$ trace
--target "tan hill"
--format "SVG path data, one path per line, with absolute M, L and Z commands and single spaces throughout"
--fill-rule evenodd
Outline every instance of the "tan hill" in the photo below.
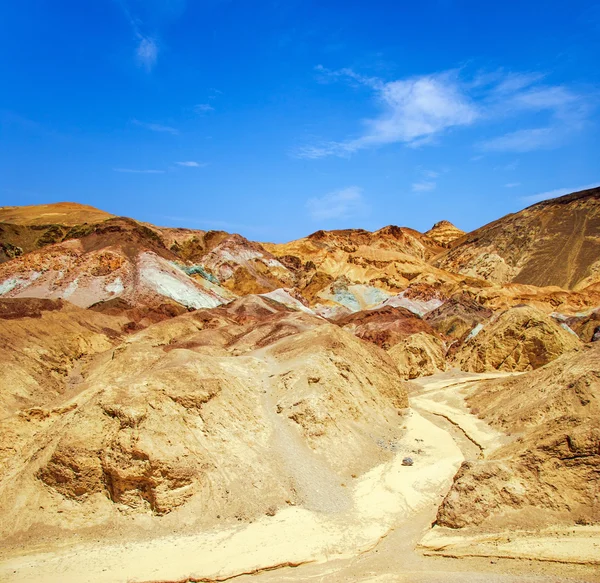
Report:
M 29 252 L 57 242 L 80 237 L 91 230 L 91 226 L 114 217 L 115 216 L 91 206 L 65 202 L 45 205 L 0 207 L 0 263 L 14 258 Z
M 176 264 L 177 256 L 167 249 L 156 231 L 130 219 L 113 218 L 94 225 L 87 225 L 78 237 L 47 246 L 4 263 L 0 265 L 0 295 L 6 298 L 15 297 L 33 297 L 53 299 L 65 299 L 79 306 L 86 307 L 102 302 L 122 298 L 129 306 L 159 308 L 165 301 L 174 302 L 186 308 L 216 306 L 233 297 L 231 293 L 206 278 L 195 280 Z
M 452 296 L 448 299 L 440 306 L 427 313 L 424 318 L 438 333 L 450 338 L 457 339 L 463 339 L 479 324 L 489 319 L 493 314 L 492 310 L 485 307 L 464 291 Z
M 396 365 L 402 377 L 406 379 L 412 379 L 423 376 L 432 375 L 436 373 L 444 371 L 447 367 L 445 358 L 446 354 L 446 348 L 443 342 L 436 336 L 423 332 L 418 332 L 407 337 L 396 344 L 387 351 L 389 355 Z
M 25 206 L 8 206 L 0 207 L 0 223 L 8 223 L 16 225 L 36 226 L 47 225 L 60 225 L 73 226 L 86 223 L 91 224 L 98 223 L 115 216 L 89 205 L 69 202 L 61 202 L 52 204 Z
M 338 278 L 344 277 L 353 284 L 370 285 L 396 294 L 406 288 L 412 280 L 426 274 L 432 274 L 435 279 L 454 281 L 459 279 L 429 266 L 428 261 L 443 249 L 429 238 L 412 229 L 389 226 L 374 232 L 359 230 L 319 231 L 305 238 L 283 244 L 262 244 L 265 248 L 298 274 L 299 289 L 310 288 L 313 296 L 318 292 L 317 285 L 324 287 Z
M 63 401 L 69 393 L 72 383 L 80 377 L 76 374 L 70 377 L 83 355 L 89 357 L 109 349 L 122 341 L 127 322 L 126 318 L 119 316 L 108 316 L 82 309 L 60 300 L 27 299 L 0 299 L 0 383 L 4 388 L 0 396 L 0 417 L 4 418 L 24 409 L 35 408 L 44 408 Z
M 486 322 L 477 324 L 469 334 L 454 356 L 454 364 L 465 371 L 482 372 L 494 370 L 509 371 L 525 371 L 541 367 L 564 353 L 577 348 L 581 343 L 576 334 L 571 330 L 564 328 L 542 312 L 527 305 L 509 309 Z
M 455 226 L 450 222 L 445 220 L 435 223 L 432 228 L 424 233 L 424 234 L 438 244 L 444 247 L 449 247 L 452 242 L 462 237 L 467 234 Z
M 407 406 L 406 388 L 385 352 L 316 317 L 287 308 L 271 300 L 250 296 L 214 310 L 201 310 L 156 324 L 130 337 L 115 349 L 102 338 L 106 352 L 88 360 L 68 392 L 41 396 L 38 407 L 27 407 L 0 421 L 3 438 L 0 446 L 2 535 L 5 546 L 84 536 L 102 537 L 180 532 L 238 526 L 294 506 L 305 512 L 337 513 L 351 504 L 345 484 L 392 455 L 378 446 L 376 437 L 390 441 L 400 436 L 399 416 Z M 12 319 L 15 328 L 38 330 L 39 319 Z M 22 340 L 41 353 L 48 340 L 42 336 Z M 14 401 L 25 387 L 16 377 L 9 385 Z M 19 359 L 19 346 L 4 345 L 4 356 Z M 22 366 L 36 374 L 38 362 L 23 362 Z M 108 318 L 88 311 L 91 322 Z M 42 392 L 50 386 L 42 377 L 38 378 Z M 60 323 L 48 321 L 59 333 Z
M 439 509 L 437 520 L 439 525 L 454 528 L 477 526 L 489 529 L 508 528 L 514 529 L 536 528 L 563 523 L 570 525 L 597 523 L 600 519 L 597 485 L 600 478 L 600 372 L 600 342 L 564 355 L 538 370 L 515 377 L 489 381 L 480 385 L 470 396 L 468 401 L 473 411 L 493 426 L 518 438 L 493 452 L 488 459 L 463 464 L 456 477 L 452 488 Z
M 420 332 L 430 335 L 435 335 L 435 331 L 420 316 L 405 308 L 399 307 L 386 306 L 380 308 L 353 313 L 334 320 L 338 325 L 362 339 L 373 343 L 387 350 L 410 336 Z
M 595 188 L 544 201 L 516 213 L 508 215 L 470 233 L 435 263 L 440 268 L 502 284 L 511 282 L 544 286 L 557 286 L 568 289 L 582 289 L 599 281 L 600 273 L 600 188 Z
M 87 205 L 67 202 L 53 204 L 25 206 L 0 207 L 0 263 L 6 261 L 51 244 L 83 236 L 91 231 L 93 226 L 114 217 L 114 215 Z

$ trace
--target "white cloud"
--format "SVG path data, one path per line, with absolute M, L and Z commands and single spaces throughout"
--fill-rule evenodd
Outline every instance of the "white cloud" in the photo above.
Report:
M 155 39 L 139 36 L 140 41 L 136 53 L 138 63 L 149 71 L 152 69 L 156 62 L 158 54 L 158 47 Z
M 518 89 L 511 92 L 501 85 L 492 89 L 489 99 L 491 115 L 502 117 L 536 114 L 546 114 L 547 121 L 541 126 L 509 132 L 501 136 L 484 141 L 479 145 L 483 150 L 507 152 L 526 152 L 534 150 L 555 148 L 560 146 L 569 139 L 572 133 L 581 130 L 590 110 L 585 97 L 564 86 L 540 85 L 541 75 L 523 76 L 518 85 Z
M 214 111 L 214 107 L 207 103 L 202 103 L 204 104 L 198 104 L 194 107 L 194 111 L 201 114 L 203 113 L 207 113 L 213 111 Z
M 379 116 L 361 121 L 365 129 L 359 137 L 340 141 L 327 141 L 305 145 L 296 151 L 295 156 L 312 159 L 330 156 L 348 156 L 362 149 L 400 142 L 411 147 L 418 147 L 433 143 L 447 131 L 481 122 L 487 122 L 540 113 L 545 113 L 549 119 L 539 127 L 521 129 L 485 141 L 479 145 L 483 150 L 524 152 L 535 149 L 559 146 L 567 137 L 569 133 L 581 128 L 589 110 L 585 97 L 564 86 L 542 85 L 543 75 L 539 73 L 508 73 L 499 71 L 466 80 L 457 69 L 387 82 L 377 78 L 363 76 L 348 68 L 334 71 L 318 65 L 319 80 L 327 82 L 344 79 L 351 85 L 369 88 L 381 110 Z
M 436 187 L 436 182 L 432 181 L 421 181 L 423 182 L 412 183 L 412 192 L 426 192 L 433 191 Z
M 179 161 L 181 162 L 176 162 L 177 165 L 184 167 L 189 167 L 198 168 L 207 166 L 207 163 L 201 163 L 194 161 Z
M 525 129 L 505 134 L 505 135 L 491 139 L 481 144 L 482 148 L 487 151 L 493 151 L 502 152 L 506 151 L 515 152 L 526 152 L 534 150 L 552 148 L 559 144 L 559 133 L 556 128 L 548 127 L 543 128 Z
M 463 90 L 456 72 L 452 71 L 389 82 L 362 76 L 349 69 L 338 71 L 329 71 L 322 67 L 317 67 L 319 72 L 333 78 L 346 77 L 373 90 L 382 111 L 378 117 L 362 121 L 366 130 L 360 138 L 338 142 L 328 142 L 321 144 L 304 146 L 296 154 L 303 158 L 320 158 L 330 155 L 345 156 L 362 149 L 392 143 L 404 143 L 409 145 L 418 146 L 425 144 L 434 136 L 453 127 L 471 125 L 480 115 L 477 107 Z
M 125 173 L 148 174 L 162 174 L 166 172 L 163 170 L 145 169 L 140 169 L 118 168 L 112 168 L 116 172 Z
M 186 6 L 186 0 L 155 0 L 142 2 L 131 0 L 115 0 L 123 12 L 131 27 L 137 43 L 135 54 L 138 65 L 150 72 L 156 63 L 159 51 L 159 46 L 157 40 L 158 33 L 165 23 L 173 21 L 182 16 Z
M 352 186 L 347 188 L 331 192 L 320 197 L 315 197 L 308 200 L 306 205 L 311 217 L 315 220 L 338 219 L 344 219 L 356 216 L 363 216 L 369 212 L 369 206 L 365 201 L 363 196 L 362 189 L 356 186 Z
M 154 132 L 169 133 L 175 135 L 179 134 L 179 130 L 173 127 L 160 124 L 144 122 L 140 121 L 136 119 L 132 119 L 132 123 L 136 125 Z
M 513 183 L 508 183 L 504 185 L 506 189 L 507 188 L 514 188 L 519 186 L 522 184 L 519 182 L 511 182 Z
M 558 197 L 580 191 L 600 187 L 600 180 L 598 182 L 582 186 L 569 188 L 562 188 L 533 195 L 525 196 L 520 198 L 523 202 L 533 204 L 541 201 Z

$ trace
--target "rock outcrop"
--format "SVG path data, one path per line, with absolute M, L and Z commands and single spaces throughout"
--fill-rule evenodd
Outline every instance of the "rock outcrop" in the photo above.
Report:
M 480 386 L 467 400 L 473 412 L 499 429 L 514 436 L 512 443 L 498 449 L 486 460 L 464 463 L 457 474 L 452 488 L 439 509 L 436 523 L 453 528 L 469 527 L 500 528 L 535 528 L 545 524 L 587 524 L 600 522 L 597 485 L 600 479 L 600 372 L 600 346 L 589 345 L 564 355 L 538 370 L 514 377 L 489 381 Z
M 450 222 L 445 219 L 434 224 L 432 228 L 424 233 L 428 237 L 443 247 L 450 247 L 452 242 L 462 237 L 467 234 L 455 226 Z
M 477 325 L 482 323 L 491 318 L 493 312 L 476 301 L 466 293 L 459 293 L 446 300 L 441 306 L 429 312 L 424 316 L 424 320 L 430 324 L 437 332 L 453 339 L 464 339 Z
M 495 370 L 517 372 L 536 369 L 555 359 L 562 354 L 580 346 L 581 342 L 575 333 L 564 328 L 542 312 L 529 306 L 520 306 L 508 310 L 484 324 L 479 324 L 472 330 L 454 356 L 454 364 L 465 371 L 480 372 Z
M 441 340 L 435 336 L 423 332 L 419 332 L 409 336 L 392 347 L 387 352 L 396 365 L 403 379 L 411 379 L 434 374 L 446 370 L 446 363 L 445 358 L 446 348 Z
M 284 506 L 295 505 L 323 512 L 335 512 L 346 507 L 349 501 L 343 483 L 390 456 L 374 439 L 396 439 L 401 428 L 398 419 L 408 405 L 406 387 L 386 353 L 322 319 L 262 297 L 249 296 L 220 308 L 200 310 L 164 321 L 117 341 L 75 322 L 85 316 L 95 325 L 112 321 L 109 316 L 74 308 L 73 333 L 78 335 L 80 350 L 91 356 L 80 369 L 77 383 L 61 393 L 43 373 L 44 360 L 19 361 L 22 346 L 14 341 L 15 330 L 40 323 L 40 318 L 8 320 L 11 343 L 3 342 L 3 357 L 19 363 L 21 374 L 2 381 L 15 393 L 9 410 L 17 413 L 0 421 L 3 438 L 0 448 L 1 533 L 4 539 L 24 534 L 41 540 L 48 532 L 61 532 L 68 537 L 83 529 L 115 525 L 136 530 L 128 516 L 145 514 L 156 529 L 179 529 L 186 524 L 207 526 L 250 521 Z M 60 310 L 41 313 L 42 324 L 55 326 L 56 334 L 24 337 L 28 352 L 48 350 L 47 335 L 67 360 L 71 342 L 52 316 L 65 316 Z M 39 392 L 20 402 L 20 393 L 27 389 L 25 375 L 36 375 Z M 156 516 L 172 516 L 167 522 L 152 522 Z M 62 344 L 55 340 L 59 333 L 65 338 Z
M 334 321 L 339 325 L 362 339 L 373 343 L 387 350 L 410 336 L 419 332 L 429 335 L 436 335 L 434 331 L 429 324 L 416 314 L 405 308 L 399 307 L 386 306 L 381 308 L 363 311 L 344 316 Z

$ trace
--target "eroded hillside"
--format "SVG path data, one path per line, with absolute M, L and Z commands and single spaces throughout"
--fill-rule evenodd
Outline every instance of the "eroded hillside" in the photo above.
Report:
M 459 556 L 536 556 L 503 542 L 512 528 L 525 529 L 529 538 L 556 527 L 562 545 L 568 528 L 577 528 L 581 552 L 550 544 L 543 552 L 557 562 L 590 564 L 598 529 L 598 368 L 600 289 L 597 285 L 599 188 L 535 205 L 467 234 L 444 220 L 425 233 L 394 225 L 372 232 L 361 230 L 322 231 L 286 244 L 252 242 L 237 234 L 155 226 L 74 203 L 0 209 L 0 529 L 4 544 L 0 573 L 15 582 L 78 580 L 89 562 L 89 580 L 119 581 L 118 572 L 137 580 L 218 580 L 284 565 L 352 559 L 362 553 L 376 553 L 379 539 L 410 529 L 410 554 L 418 547 L 435 554 L 450 548 Z M 72 556 L 59 549 L 56 540 L 77 546 Z M 176 565 L 155 559 L 165 553 L 179 557 Z M 44 550 L 27 562 L 18 554 Z

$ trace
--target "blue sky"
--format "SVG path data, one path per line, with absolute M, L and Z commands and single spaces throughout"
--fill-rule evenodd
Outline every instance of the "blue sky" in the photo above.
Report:
M 443 218 L 468 231 L 539 200 L 600 183 L 600 1 L 500 1 L 460 0 L 403 1 L 195 0 L 21 0 L 0 5 L 0 205 L 77 201 L 156 224 L 234 231 L 256 240 L 286 241 L 322 229 L 357 227 L 373 230 L 392 223 L 424 230 Z

